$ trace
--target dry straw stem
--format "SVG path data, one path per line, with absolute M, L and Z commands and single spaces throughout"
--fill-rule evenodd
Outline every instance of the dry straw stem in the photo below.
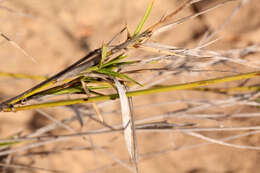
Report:
M 86 137 L 87 136 L 82 136 L 82 139 L 90 144 L 94 152 L 96 150 L 100 151 L 105 154 L 117 163 L 130 170 L 131 171 L 133 171 L 132 167 L 122 161 L 114 156 L 110 153 L 101 147 L 93 143 L 91 138 L 90 135 L 88 140 Z M 77 133 L 74 129 L 69 126 L 64 123 L 66 122 L 58 121 L 48 114 L 40 110 L 36 110 L 40 113 L 47 118 L 53 122 L 58 126 L 63 128 L 71 132 L 72 133 Z M 45 127 L 46 128 L 42 129 L 35 133 L 29 135 L 28 137 L 35 137 L 46 132 L 45 130 L 50 131 L 48 130 L 51 130 Z M 29 144 L 29 149 L 30 147 L 34 148 L 36 146 L 33 144 Z M 28 146 L 26 147 L 21 147 L 20 150 L 22 150 L 26 148 L 28 148 Z M 102 126 L 103 124 L 105 128 L 106 126 L 104 122 L 103 123 L 101 122 Z M 112 130 L 113 130 L 113 127 L 107 127 Z
M 209 142 L 203 142 L 199 144 L 194 144 L 182 146 L 177 148 L 175 147 L 168 147 L 158 151 L 157 150 L 155 151 L 145 153 L 141 153 L 140 156 L 140 161 L 142 161 L 153 158 L 172 152 L 179 151 L 196 149 L 197 148 L 214 144 L 216 144 L 216 142 L 210 142 L 209 140 L 205 140 Z M 237 135 L 234 135 L 227 137 L 219 139 L 217 140 L 225 142 L 243 137 L 247 137 L 246 136 L 258 134 L 260 131 L 251 131 L 253 132 L 248 132 Z M 94 170 L 88 172 L 88 173 L 92 173 L 106 169 L 116 166 L 118 164 L 115 162 L 110 164 L 104 165 L 101 167 L 99 167 Z M 254 147 L 257 149 L 260 147 Z M 243 146 L 243 148 L 246 147 L 248 146 Z M 249 146 L 250 148 L 252 147 L 250 146 Z
M 122 126 L 116 130 L 110 130 L 106 128 L 98 129 L 94 130 L 90 130 L 86 132 L 74 133 L 65 135 L 61 135 L 55 136 L 56 135 L 48 136 L 44 135 L 35 137 L 22 137 L 15 139 L 4 139 L 0 140 L 1 143 L 16 143 L 20 142 L 31 141 L 31 142 L 36 141 L 35 143 L 27 144 L 26 146 L 14 148 L 10 150 L 6 151 L 2 151 L 0 152 L 0 156 L 20 151 L 24 151 L 31 148 L 34 148 L 48 144 L 57 142 L 70 140 L 74 138 L 77 138 L 90 135 L 95 135 L 107 133 L 116 133 L 120 132 L 124 130 Z M 145 132 L 145 133 L 150 132 L 178 132 L 187 133 L 194 132 L 192 133 L 199 132 L 215 132 L 219 131 L 223 132 L 230 131 L 240 131 L 238 132 L 244 131 L 255 130 L 250 132 L 246 132 L 245 135 L 240 134 L 239 137 L 244 136 L 255 134 L 260 132 L 260 126 L 252 126 L 244 127 L 246 126 L 236 127 L 227 127 L 221 128 L 217 127 L 209 128 L 196 128 L 198 127 L 191 128 L 188 126 L 186 126 L 190 128 L 185 128 L 185 126 L 181 127 L 175 124 L 167 123 L 168 124 L 156 123 L 152 123 L 151 125 L 147 124 L 145 125 L 141 124 L 137 124 L 136 126 L 136 130 L 138 133 Z M 259 151 L 260 147 L 256 147 Z

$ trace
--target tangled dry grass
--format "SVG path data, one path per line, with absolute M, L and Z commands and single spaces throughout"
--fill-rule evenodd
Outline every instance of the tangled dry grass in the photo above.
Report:
M 258 122 L 259 112 L 259 72 L 260 62 L 258 57 L 260 46 L 256 41 L 243 46 L 220 50 L 213 46 L 221 42 L 223 31 L 243 9 L 255 3 L 249 0 L 233 1 L 221 1 L 212 3 L 202 0 L 194 0 L 180 3 L 178 8 L 141 31 L 152 5 L 148 7 L 147 13 L 133 35 L 126 26 L 112 39 L 74 63 L 53 76 L 31 75 L 17 73 L 1 72 L 1 76 L 16 78 L 25 78 L 44 81 L 32 88 L 15 97 L 8 99 L 5 95 L 0 108 L 5 116 L 26 110 L 33 110 L 33 115 L 30 124 L 18 131 L 15 127 L 7 126 L 0 141 L 1 147 L 0 151 L 2 171 L 7 172 L 23 171 L 28 172 L 105 172 L 124 172 L 128 171 L 139 172 L 240 172 L 246 171 L 251 172 L 257 171 L 256 165 L 249 160 L 238 159 L 235 153 L 241 152 L 245 155 L 251 152 L 251 160 L 260 148 L 257 144 L 260 127 Z M 219 10 L 232 3 L 232 11 L 215 29 L 207 28 L 193 45 L 189 47 L 172 45 L 155 40 L 165 33 L 170 31 L 201 16 L 206 16 L 215 10 Z M 17 43 L 2 32 L 3 41 L 12 45 L 27 57 L 33 57 Z M 176 19 L 174 17 L 189 8 L 195 9 L 193 13 Z M 1 8 L 9 13 L 17 15 L 27 16 L 27 13 L 19 13 L 4 6 Z M 230 159 L 237 162 L 229 166 L 225 166 Z M 247 160 L 251 166 L 240 166 Z M 217 161 L 224 156 L 221 167 Z M 49 113 L 49 109 L 56 109 L 56 112 Z M 11 133 L 5 133 L 12 127 Z M 63 115 L 69 113 L 69 117 Z M 123 116 L 122 123 L 120 116 Z

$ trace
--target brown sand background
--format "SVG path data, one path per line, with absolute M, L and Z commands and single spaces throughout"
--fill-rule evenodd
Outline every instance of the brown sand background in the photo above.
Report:
M 37 63 L 33 62 L 20 51 L 7 43 L 4 39 L 0 39 L 0 71 L 18 73 L 24 73 L 38 75 L 49 75 L 54 74 L 86 54 L 90 50 L 97 48 L 104 42 L 108 41 L 127 24 L 132 32 L 134 30 L 145 10 L 149 0 L 136 0 L 132 1 L 116 0 L 111 1 L 105 0 L 43 0 L 7 0 L 0 3 L 0 31 L 17 43 L 29 54 L 36 59 Z M 201 143 L 203 141 L 178 133 L 139 133 L 138 138 L 139 153 L 154 153 L 161 150 L 162 154 L 151 154 L 140 161 L 140 172 L 147 173 L 229 173 L 257 173 L 260 169 L 259 164 L 260 156 L 258 151 L 237 149 L 214 144 L 190 149 L 177 150 L 179 146 Z M 81 151 L 65 151 L 51 155 L 17 157 L 13 163 L 77 173 L 85 173 L 93 171 L 100 172 L 128 172 L 130 171 L 118 164 L 111 165 L 115 162 L 105 154 L 99 151 L 85 150 Z M 258 0 L 252 0 L 241 8 L 239 12 L 219 35 L 221 40 L 210 47 L 216 50 L 234 48 L 259 43 L 260 37 L 260 23 L 259 16 L 260 4 Z M 183 47 L 191 47 L 197 43 L 207 28 L 215 28 L 222 23 L 239 1 L 235 1 L 200 17 L 185 23 L 153 39 L 169 45 Z M 0 138 L 5 138 L 21 130 L 25 134 L 51 122 L 34 111 L 12 113 L 0 113 Z M 128 160 L 128 155 L 122 133 L 117 133 L 110 135 L 99 135 L 91 137 L 95 144 L 103 147 L 117 157 L 123 160 Z M 14 96 L 31 87 L 38 82 L 26 79 L 20 80 L 0 77 L 0 94 L 1 100 Z M 161 0 L 156 2 L 146 26 L 157 21 L 168 12 L 176 8 L 180 1 L 176 0 Z M 148 97 L 137 98 L 133 101 L 137 105 L 153 103 L 181 98 L 185 95 L 181 91 L 178 95 L 169 93 Z M 200 123 L 205 126 L 228 125 L 256 125 L 260 124 L 259 118 L 252 119 L 216 121 L 206 120 Z M 137 119 L 176 110 L 177 106 L 168 105 L 158 107 L 151 112 L 150 108 L 136 109 Z M 68 142 L 62 142 L 52 145 L 38 148 L 31 151 L 41 151 L 73 146 L 90 146 L 80 139 L 76 139 Z M 58 119 L 73 116 L 72 112 L 57 108 L 43 110 Z M 233 142 L 238 144 L 259 145 L 259 135 L 253 135 Z M 105 118 L 108 123 L 120 123 L 120 116 L 109 113 Z M 7 170 L 2 169 L 3 172 L 47 172 L 43 171 L 13 169 Z M 188 14 L 194 13 L 194 9 L 190 7 L 175 17 L 179 18 Z M 229 133 L 213 133 L 211 137 L 223 137 Z M 202 1 L 201 6 L 205 7 L 210 5 L 211 1 Z M 184 76 L 184 83 L 194 77 Z M 91 128 L 101 127 L 94 123 L 90 123 Z M 112 109 L 120 107 L 117 101 Z M 194 121 L 177 119 L 181 122 L 192 122 Z M 71 125 L 79 130 L 78 123 Z M 2 157 L 0 162 L 5 162 L 6 157 Z M 61 128 L 60 132 L 67 132 Z

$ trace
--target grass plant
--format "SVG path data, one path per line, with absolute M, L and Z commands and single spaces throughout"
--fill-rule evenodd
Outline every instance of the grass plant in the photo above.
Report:
M 216 51 L 205 49 L 219 39 L 213 37 L 224 27 L 220 26 L 215 32 L 205 34 L 204 40 L 193 48 L 176 47 L 151 41 L 156 34 L 162 33 L 178 25 L 223 6 L 232 0 L 225 1 L 196 13 L 173 21 L 174 16 L 194 4 L 198 3 L 203 0 L 185 0 L 178 8 L 144 30 L 144 25 L 152 11 L 154 2 L 152 0 L 132 35 L 126 26 L 118 35 L 122 36 L 126 31 L 126 37 L 124 41 L 116 45 L 112 45 L 116 37 L 107 43 L 103 43 L 99 48 L 90 52 L 85 56 L 68 67 L 50 77 L 16 73 L 0 72 L 0 76 L 5 77 L 36 80 L 40 83 L 18 95 L 4 101 L 0 105 L 0 112 L 14 112 L 55 107 L 74 111 L 76 115 L 67 119 L 59 120 L 52 119 L 50 115 L 45 115 L 54 122 L 37 130 L 33 133 L 0 140 L 0 146 L 5 150 L 0 150 L 0 156 L 9 155 L 52 143 L 70 140 L 77 137 L 81 138 L 94 148 L 107 155 L 118 164 L 133 172 L 139 172 L 139 162 L 145 159 L 145 155 L 139 154 L 136 134 L 143 132 L 178 132 L 204 140 L 203 144 L 193 145 L 181 148 L 198 147 L 204 145 L 215 144 L 242 149 L 259 150 L 259 146 L 251 146 L 228 143 L 228 141 L 250 135 L 260 133 L 259 126 L 246 126 L 218 128 L 196 127 L 196 123 L 186 123 L 180 124 L 172 123 L 170 118 L 184 117 L 199 120 L 203 119 L 210 120 L 216 120 L 226 116 L 230 118 L 239 117 L 255 117 L 259 108 L 259 86 L 257 82 L 250 85 L 250 81 L 258 81 L 260 76 L 259 65 L 258 61 L 253 62 L 244 58 L 248 54 L 256 54 L 260 49 L 259 43 L 238 49 L 230 50 Z M 185 92 L 199 92 L 206 95 L 210 93 L 224 96 L 225 99 L 206 100 L 187 99 L 177 100 L 173 103 L 186 104 L 184 108 L 155 116 L 138 120 L 134 116 L 134 110 L 139 108 L 131 103 L 136 96 L 141 96 L 164 93 L 176 93 L 181 90 Z M 85 137 L 101 134 L 123 132 L 124 132 L 126 144 L 130 157 L 134 166 L 113 156 L 101 147 L 93 143 Z M 109 124 L 103 116 L 107 113 L 100 111 L 104 105 L 115 99 L 120 99 L 121 105 L 122 124 Z M 168 84 L 167 80 L 180 75 L 205 73 L 213 72 L 220 73 L 221 76 L 205 78 L 186 82 Z M 214 113 L 204 110 L 213 110 L 217 108 L 224 108 L 239 105 L 249 106 L 257 109 L 256 113 L 235 113 L 230 115 Z M 68 125 L 79 118 L 82 128 L 84 119 L 89 118 L 97 123 L 102 127 L 95 129 L 90 129 L 79 133 Z M 219 139 L 214 139 L 200 132 L 235 131 L 250 131 Z M 137 58 L 131 57 L 130 51 L 154 52 L 152 56 Z M 231 65 L 252 69 L 248 71 L 240 71 L 219 69 L 218 65 L 225 67 Z M 68 130 L 70 134 L 46 135 L 51 131 L 59 127 Z M 237 6 L 224 24 L 230 20 L 247 1 L 243 0 Z M 83 105 L 87 103 L 92 103 L 95 111 L 86 110 Z M 3 38 L 20 49 L 11 39 L 2 34 Z M 231 82 L 235 85 L 224 87 Z M 149 77 L 142 78 L 142 74 Z M 168 117 L 170 121 L 163 121 Z M 162 62 L 167 62 L 165 66 Z M 60 149 L 63 151 L 68 149 Z

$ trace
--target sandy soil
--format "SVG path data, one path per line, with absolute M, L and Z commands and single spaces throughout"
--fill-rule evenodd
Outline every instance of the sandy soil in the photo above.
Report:
M 22 47 L 28 54 L 36 59 L 36 63 L 26 56 L 19 50 L 8 43 L 4 39 L 0 39 L 0 71 L 7 72 L 32 74 L 37 75 L 51 75 L 61 70 L 84 55 L 89 51 L 99 47 L 104 42 L 108 41 L 127 24 L 131 32 L 134 30 L 145 10 L 149 0 L 138 1 L 108 0 L 54 0 L 6 0 L 0 2 L 0 32 L 5 34 Z M 255 150 L 245 150 L 213 144 L 199 147 L 189 148 L 189 145 L 202 143 L 204 141 L 179 133 L 151 132 L 153 133 L 138 133 L 138 140 L 139 151 L 142 155 L 139 166 L 140 172 L 147 173 L 233 173 L 259 173 L 260 154 Z M 15 157 L 1 157 L 0 163 L 5 163 L 11 158 L 11 163 L 30 166 L 76 173 L 97 172 L 130 172 L 126 168 L 118 164 L 101 150 L 79 150 L 75 149 L 48 155 L 37 155 L 23 156 L 23 151 Z M 241 8 L 239 12 L 231 21 L 218 35 L 222 39 L 209 47 L 214 50 L 236 48 L 259 43 L 260 37 L 260 22 L 259 17 L 260 3 L 256 0 L 252 0 Z M 215 29 L 223 23 L 225 19 L 237 5 L 239 1 L 237 0 L 198 18 L 186 22 L 154 38 L 154 41 L 181 47 L 191 47 L 197 44 L 208 28 Z M 39 128 L 52 122 L 36 111 L 28 111 L 13 113 L 0 113 L 0 138 L 5 138 L 20 131 L 24 134 L 34 131 Z M 127 162 L 129 157 L 124 142 L 122 133 L 113 134 L 92 136 L 91 139 L 94 144 L 104 148 L 108 152 Z M 39 82 L 26 79 L 12 79 L 5 77 L 0 77 L 0 100 L 14 96 L 31 87 Z M 260 125 L 259 117 L 252 119 L 199 120 L 183 119 L 177 119 L 173 122 L 182 122 L 198 123 L 202 126 L 208 127 L 213 126 Z M 164 15 L 174 9 L 181 2 L 177 0 L 161 0 L 156 2 L 146 27 L 157 21 Z M 170 101 L 185 97 L 184 91 L 177 94 L 162 94 L 134 99 L 135 106 Z M 151 109 L 147 107 L 135 110 L 136 120 L 176 110 L 184 106 L 180 105 L 164 105 Z M 90 143 L 78 138 L 65 142 L 61 142 L 30 150 L 28 152 L 37 152 L 51 150 L 57 150 L 68 147 L 91 147 Z M 114 102 L 110 108 L 104 108 L 106 123 L 116 124 L 121 122 L 120 114 L 109 113 L 109 111 L 119 108 L 119 102 Z M 176 19 L 193 13 L 197 10 L 207 7 L 217 2 L 205 0 L 196 6 L 190 7 L 177 15 Z M 58 108 L 42 110 L 59 120 L 74 115 L 73 112 Z M 259 135 L 252 135 L 232 142 L 243 145 L 259 145 Z M 1 172 L 45 172 L 47 171 L 24 169 L 2 169 Z M 219 138 L 226 137 L 230 133 L 202 133 L 211 137 Z M 188 75 L 180 79 L 172 79 L 173 82 L 188 81 L 200 78 Z M 90 128 L 97 128 L 101 126 L 90 121 L 82 130 Z M 80 128 L 77 121 L 71 125 L 77 132 Z M 69 133 L 61 128 L 50 133 Z M 258 110 L 245 108 L 244 112 Z M 202 97 L 197 93 L 191 93 L 197 97 Z M 241 71 L 250 71 L 250 69 L 241 69 Z M 216 97 L 214 94 L 206 97 Z

